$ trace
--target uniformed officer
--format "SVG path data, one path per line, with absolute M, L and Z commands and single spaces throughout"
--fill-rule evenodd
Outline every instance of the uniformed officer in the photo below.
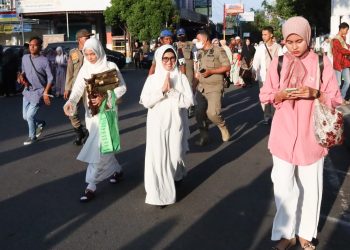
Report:
M 224 73 L 230 70 L 230 63 L 225 51 L 222 48 L 213 46 L 209 38 L 209 34 L 205 31 L 199 31 L 197 34 L 197 39 L 196 46 L 198 50 L 199 72 L 196 73 L 197 84 L 196 102 L 197 100 L 196 113 L 196 118 L 199 130 L 200 130 L 200 135 L 196 143 L 196 145 L 202 146 L 208 143 L 208 119 L 214 123 L 220 129 L 223 141 L 228 141 L 231 137 L 221 113 L 221 101 L 223 90 Z
M 64 99 L 68 99 L 79 71 L 83 64 L 84 57 L 82 51 L 86 40 L 89 39 L 92 34 L 86 29 L 82 29 L 77 32 L 76 36 L 78 44 L 78 48 L 73 49 L 70 51 L 67 66 L 66 81 L 65 86 Z M 82 145 L 83 141 L 87 137 L 88 133 L 81 123 L 78 112 L 79 108 L 77 108 L 75 114 L 69 117 L 70 120 L 76 134 L 76 137 L 73 143 L 76 145 Z
M 187 39 L 185 29 L 181 28 L 180 27 L 177 31 L 177 37 L 178 41 L 174 44 L 174 46 L 178 54 L 178 58 L 179 58 L 178 62 L 180 67 L 181 72 L 183 72 L 186 76 L 188 80 L 191 85 L 193 88 L 194 69 L 193 52 L 194 44 L 190 41 L 185 40 Z M 188 110 L 188 117 L 190 118 L 194 116 L 194 106 L 191 106 Z

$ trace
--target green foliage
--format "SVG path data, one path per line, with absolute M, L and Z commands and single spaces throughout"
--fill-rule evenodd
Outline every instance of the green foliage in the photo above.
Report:
M 303 16 L 310 22 L 311 28 L 316 26 L 318 33 L 329 33 L 330 17 L 330 7 L 331 1 L 327 0 L 317 0 L 317 7 L 315 1 L 316 0 L 276 0 L 274 4 L 270 4 L 267 0 L 262 1 L 262 10 L 255 10 L 255 17 L 254 26 L 253 30 L 261 30 L 265 26 L 269 25 L 273 27 L 275 31 L 275 37 L 282 40 L 281 25 L 283 21 L 293 16 Z
M 155 0 L 145 0 L 141 1 L 133 0 L 112 0 L 111 5 L 105 12 L 106 23 L 110 25 L 114 25 L 119 22 L 123 24 L 126 27 L 133 37 L 142 40 L 147 40 L 153 38 L 158 37 L 161 29 L 165 28 L 166 24 L 170 26 L 172 24 L 178 22 L 179 17 L 176 9 L 171 0 L 165 0 L 161 1 Z

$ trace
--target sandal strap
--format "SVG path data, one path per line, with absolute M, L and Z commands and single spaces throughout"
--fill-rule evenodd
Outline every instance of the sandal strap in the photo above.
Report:
M 302 247 L 302 249 L 308 249 L 306 248 L 314 249 L 315 250 L 316 248 L 313 244 L 309 242 L 310 243 L 305 243 Z

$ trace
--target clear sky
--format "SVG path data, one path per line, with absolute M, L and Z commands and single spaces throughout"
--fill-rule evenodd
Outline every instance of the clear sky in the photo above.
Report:
M 249 11 L 252 8 L 256 9 L 260 9 L 261 8 L 261 4 L 263 0 L 217 0 L 212 0 L 213 10 L 212 8 L 213 15 L 211 20 L 215 23 L 220 22 L 222 22 L 223 18 L 223 5 L 226 4 L 231 4 L 238 3 L 242 2 L 244 5 L 244 9 L 245 11 Z

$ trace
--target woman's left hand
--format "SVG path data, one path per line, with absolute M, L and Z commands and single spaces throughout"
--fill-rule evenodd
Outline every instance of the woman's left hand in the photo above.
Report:
M 294 91 L 289 94 L 293 97 L 295 97 L 301 99 L 314 99 L 318 97 L 318 90 L 316 89 L 311 88 L 307 86 L 304 86 L 300 88 L 299 87 L 297 91 Z
M 99 94 L 96 98 L 92 98 L 91 100 L 93 105 L 99 107 L 102 103 L 102 102 L 104 99 L 104 97 L 100 95 Z

